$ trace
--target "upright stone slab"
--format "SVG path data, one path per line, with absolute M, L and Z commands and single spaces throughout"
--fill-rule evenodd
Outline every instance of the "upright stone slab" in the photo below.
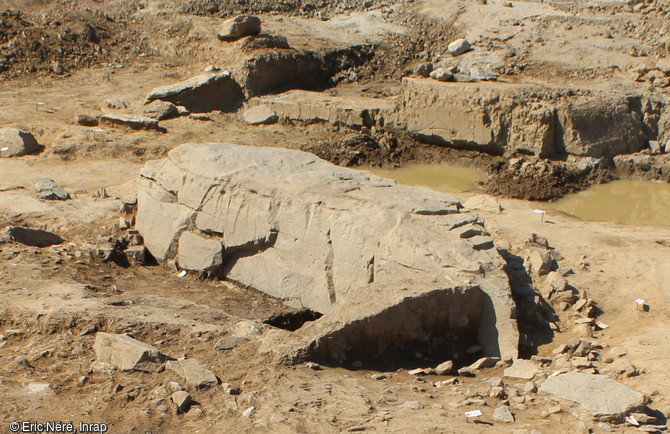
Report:
M 207 143 L 183 145 L 172 150 L 166 159 L 147 163 L 139 180 L 137 225 L 151 253 L 161 261 L 188 255 L 193 264 L 211 267 L 211 250 L 182 246 L 183 234 L 190 234 L 223 244 L 220 274 L 270 295 L 327 314 L 294 335 L 305 344 L 294 353 L 300 357 L 373 357 L 404 347 L 434 347 L 435 351 L 463 350 L 468 345 L 481 344 L 486 355 L 516 358 L 518 335 L 508 281 L 503 262 L 478 216 L 465 212 L 454 198 L 425 188 L 402 186 L 369 173 L 337 167 L 310 154 L 292 150 Z

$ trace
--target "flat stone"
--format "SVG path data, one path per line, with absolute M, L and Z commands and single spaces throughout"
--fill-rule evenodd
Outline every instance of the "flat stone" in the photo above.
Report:
M 39 198 L 47 200 L 66 200 L 70 199 L 70 194 L 52 179 L 48 178 L 42 178 L 35 180 L 34 186 L 35 190 L 38 194 Z
M 225 351 L 233 349 L 242 344 L 248 340 L 246 337 L 236 336 L 232 336 L 226 337 L 220 339 L 215 343 L 214 348 L 221 351 Z
M 454 75 L 450 72 L 444 68 L 438 68 L 430 72 L 429 76 L 432 78 L 442 82 L 453 81 L 454 77 Z
M 610 355 L 611 355 L 616 358 L 619 358 L 624 356 L 628 354 L 626 349 L 622 347 L 612 347 L 609 351 Z
M 474 375 L 477 371 L 488 368 L 494 367 L 501 359 L 497 357 L 482 357 L 475 362 L 470 365 L 466 367 L 460 368 L 458 371 L 459 375 Z
M 246 122 L 252 125 L 271 124 L 278 122 L 278 116 L 270 108 L 265 105 L 259 105 L 246 110 L 243 116 Z
M 501 406 L 496 408 L 495 409 L 493 415 L 493 419 L 498 422 L 507 423 L 514 423 L 515 419 L 507 406 Z
M 517 359 L 513 362 L 512 366 L 504 370 L 504 376 L 510 378 L 514 378 L 530 380 L 538 374 L 542 372 L 536 363 L 530 360 L 521 359 Z
M 160 366 L 171 358 L 154 347 L 122 334 L 112 334 L 101 332 L 97 332 L 94 348 L 97 362 L 105 363 L 109 363 L 121 371 L 133 371 L 156 372 Z
M 547 251 L 538 249 L 533 249 L 529 257 L 529 263 L 531 272 L 541 276 L 549 274 L 554 268 L 554 262 L 550 255 Z
M 183 360 L 169 361 L 167 363 L 167 368 L 175 372 L 199 389 L 207 388 L 215 386 L 218 384 L 218 380 L 215 374 L 195 359 L 181 359 Z
M 183 232 L 179 239 L 178 260 L 179 267 L 186 270 L 198 270 L 207 271 L 214 270 L 221 267 L 223 263 L 223 246 L 220 239 L 215 239 L 207 238 L 191 232 Z
M 14 128 L 2 128 L 0 131 L 0 158 L 21 156 L 31 154 L 38 154 L 43 149 L 31 133 Z
M 133 115 L 115 114 L 105 114 L 100 117 L 100 123 L 106 124 L 117 125 L 127 127 L 134 130 L 155 130 L 159 128 L 157 120 L 145 117 Z
M 179 116 L 179 111 L 176 105 L 170 102 L 166 101 L 155 100 L 147 105 L 144 109 L 143 112 L 146 117 L 158 120 L 158 121 L 168 119 L 174 118 Z
M 85 114 L 78 114 L 75 120 L 76 123 L 83 126 L 88 126 L 90 127 L 99 125 L 99 118 L 97 117 Z
M 547 380 L 539 388 L 540 393 L 548 394 L 561 402 L 577 403 L 587 410 L 597 419 L 603 421 L 622 422 L 625 414 L 642 410 L 644 406 L 644 395 L 629 388 L 606 376 L 586 374 L 577 372 L 569 372 Z

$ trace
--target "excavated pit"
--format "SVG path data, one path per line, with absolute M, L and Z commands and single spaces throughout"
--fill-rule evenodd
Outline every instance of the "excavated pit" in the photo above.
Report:
M 305 359 L 327 365 L 345 365 L 380 370 L 423 367 L 452 359 L 457 366 L 466 366 L 481 356 L 481 352 L 467 353 L 467 349 L 479 346 L 479 335 L 486 304 L 491 300 L 479 287 L 458 287 L 453 289 L 436 290 L 416 297 L 409 297 L 377 314 L 349 324 L 315 340 L 307 350 Z

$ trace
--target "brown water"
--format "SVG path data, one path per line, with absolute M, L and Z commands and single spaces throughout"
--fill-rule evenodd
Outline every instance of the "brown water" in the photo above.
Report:
M 569 195 L 552 203 L 544 203 L 539 207 L 549 209 L 556 209 L 586 220 L 598 220 L 647 225 L 655 225 L 670 226 L 670 184 L 644 181 L 621 180 L 593 186 L 584 191 Z
M 382 177 L 392 179 L 401 184 L 413 186 L 423 186 L 428 187 L 434 190 L 446 193 L 457 193 L 466 191 L 477 190 L 476 183 L 487 179 L 486 175 L 479 171 L 474 169 L 451 166 L 431 164 L 414 164 L 395 169 L 366 168 L 364 169 Z
M 621 180 L 599 185 L 595 185 L 584 191 L 569 195 L 554 202 L 538 202 L 537 208 L 559 210 L 586 220 L 608 221 L 644 225 L 653 225 L 670 226 L 670 184 L 644 181 Z M 406 185 L 425 186 L 446 193 L 455 193 L 478 189 L 474 183 L 486 180 L 486 175 L 476 170 L 467 168 L 429 164 L 417 164 L 395 169 L 385 169 L 369 168 L 365 169 L 385 178 L 389 178 Z

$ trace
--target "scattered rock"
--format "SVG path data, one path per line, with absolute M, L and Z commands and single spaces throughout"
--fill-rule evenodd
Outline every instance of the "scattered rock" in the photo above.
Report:
M 600 375 L 594 375 L 576 372 L 569 372 L 547 380 L 540 386 L 539 391 L 561 401 L 576 402 L 591 413 L 597 419 L 603 421 L 622 422 L 625 415 L 643 409 L 645 404 L 644 395 L 625 386 L 606 376 Z
M 243 115 L 246 122 L 252 125 L 271 124 L 278 122 L 278 116 L 270 108 L 265 105 L 259 105 L 249 109 L 245 111 L 244 115 Z
M 15 362 L 18 366 L 22 368 L 33 369 L 33 367 L 27 358 L 23 356 L 19 356 L 15 358 Z
M 436 373 L 439 375 L 447 375 L 451 373 L 452 373 L 454 364 L 453 361 L 449 360 L 438 365 L 435 369 Z
M 78 114 L 75 120 L 77 124 L 84 126 L 88 126 L 90 127 L 99 125 L 99 118 L 97 117 L 85 114 Z
M 0 131 L 0 157 L 10 157 L 21 156 L 31 154 L 37 154 L 42 151 L 42 147 L 38 143 L 31 133 L 13 128 L 2 128 Z
M 415 410 L 423 409 L 425 407 L 418 401 L 408 401 L 401 405 L 401 407 L 410 409 Z
M 515 419 L 507 406 L 501 406 L 496 408 L 495 409 L 493 415 L 493 419 L 498 422 L 509 423 L 514 423 Z
M 191 403 L 192 399 L 191 395 L 184 391 L 176 391 L 171 397 L 172 402 L 174 403 L 176 407 L 177 413 L 183 413 L 187 411 Z
M 610 355 L 611 355 L 615 358 L 620 358 L 628 354 L 626 349 L 622 347 L 612 347 L 609 351 Z
M 457 371 L 459 375 L 474 375 L 478 370 L 494 367 L 501 359 L 497 357 L 482 357 L 472 364 L 466 367 L 461 368 Z
M 66 200 L 70 199 L 70 194 L 52 179 L 48 178 L 42 178 L 36 180 L 34 186 L 36 193 L 37 191 L 39 199 L 52 200 Z
M 617 375 L 627 377 L 631 377 L 635 376 L 639 374 L 639 372 L 633 364 L 627 360 L 623 359 L 618 359 L 609 365 L 607 369 L 613 372 Z
M 155 100 L 149 104 L 145 107 L 143 112 L 146 117 L 150 118 L 155 119 L 159 121 L 162 120 L 171 119 L 179 116 L 179 111 L 177 107 L 170 102 L 158 100 Z
M 96 355 L 96 361 L 104 363 L 110 363 L 118 369 L 124 371 L 133 371 L 156 372 L 163 363 L 170 359 L 169 357 L 156 348 L 122 334 L 113 334 L 97 332 L 94 348 Z
M 167 363 L 167 368 L 175 372 L 198 389 L 200 389 L 212 387 L 218 384 L 218 380 L 215 374 L 204 366 L 196 359 L 181 359 L 183 360 L 169 361 Z
M 428 75 L 432 78 L 442 82 L 453 81 L 454 77 L 454 75 L 450 72 L 444 68 L 438 68 L 434 70 Z
M 0 235 L 0 243 L 4 241 L 11 241 L 20 243 L 26 245 L 37 247 L 46 247 L 63 243 L 65 240 L 54 233 L 38 229 L 34 229 L 22 227 L 8 226 Z
M 254 413 L 256 408 L 255 406 L 251 406 L 244 411 L 242 415 L 243 417 L 247 418 L 251 417 Z
M 130 128 L 134 130 L 157 130 L 159 127 L 158 120 L 145 117 L 133 115 L 127 115 L 121 114 L 117 115 L 113 114 L 106 114 L 101 116 L 100 122 L 104 124 L 118 125 Z
M 530 272 L 534 273 L 541 276 L 546 275 L 551 272 L 554 268 L 554 262 L 550 254 L 546 251 L 537 249 L 533 249 L 529 256 L 529 260 Z
M 261 21 L 259 17 L 251 15 L 240 15 L 224 22 L 221 29 L 218 34 L 218 38 L 223 41 L 234 41 L 246 36 L 252 36 L 259 35 L 261 31 Z
M 235 336 L 231 336 L 229 337 L 225 337 L 220 339 L 215 343 L 214 348 L 221 351 L 225 351 L 233 349 L 247 341 L 247 337 Z
M 130 265 L 144 265 L 148 263 L 149 253 L 145 246 L 141 245 L 131 245 L 123 251 L 124 254 L 127 260 Z
M 471 46 L 470 42 L 466 40 L 461 38 L 454 41 L 448 45 L 448 52 L 454 56 L 458 56 L 470 50 Z
M 237 387 L 229 383 L 222 383 L 222 387 L 224 391 L 225 394 L 232 395 L 239 395 L 240 391 L 239 387 Z
M 414 70 L 415 74 L 416 74 L 423 77 L 429 77 L 434 68 L 433 64 L 429 62 L 425 62 L 418 65 Z
M 510 378 L 514 378 L 530 380 L 537 374 L 541 373 L 540 369 L 534 361 L 522 359 L 517 359 L 513 362 L 512 366 L 504 370 L 504 376 Z
M 556 414 L 561 413 L 562 409 L 560 405 L 556 405 L 548 408 L 547 412 L 550 414 Z
M 475 66 L 470 69 L 470 81 L 494 81 L 498 79 L 499 74 L 498 74 L 483 66 Z
M 107 99 L 105 103 L 107 108 L 109 108 L 119 110 L 127 108 L 127 105 L 125 101 L 121 99 L 117 98 L 112 98 L 114 99 Z

